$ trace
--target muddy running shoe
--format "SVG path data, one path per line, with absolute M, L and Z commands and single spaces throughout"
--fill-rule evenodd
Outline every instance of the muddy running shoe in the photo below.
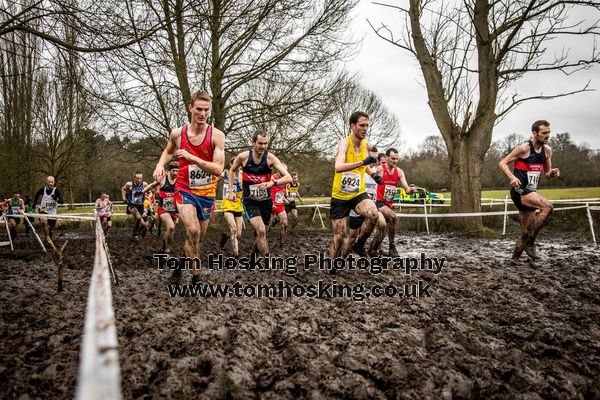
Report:
M 134 235 L 132 239 L 134 243 L 135 241 L 136 243 L 139 242 L 139 236 L 135 235 L 135 237 Z
M 221 249 L 223 249 L 228 241 L 230 237 L 230 236 L 225 233 L 222 233 L 220 243 L 219 245 Z
M 397 250 L 395 246 L 393 244 L 389 246 L 389 248 L 388 252 L 389 256 L 394 257 L 398 257 L 399 255 Z
M 538 255 L 537 254 L 535 246 L 535 238 L 529 238 L 529 239 L 525 241 L 525 245 L 524 249 L 526 253 L 531 259 L 535 260 L 540 259 L 540 256 Z
M 355 244 L 352 247 L 352 251 L 353 251 L 357 254 L 362 257 L 366 257 L 367 255 L 367 253 L 364 247 L 364 241 L 357 240 Z
M 512 259 L 515 260 L 519 258 L 523 252 L 525 247 L 525 242 L 520 236 L 517 240 L 515 247 L 515 248 L 512 255 Z
M 173 270 L 171 275 L 168 280 L 170 284 L 171 283 L 179 283 L 182 275 L 182 270 L 178 268 Z

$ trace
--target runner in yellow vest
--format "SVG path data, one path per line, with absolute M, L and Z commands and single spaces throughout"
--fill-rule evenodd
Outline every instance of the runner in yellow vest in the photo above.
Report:
M 365 256 L 366 252 L 364 248 L 367 239 L 373 230 L 378 220 L 378 212 L 376 206 L 369 198 L 365 191 L 365 173 L 371 175 L 376 182 L 380 183 L 381 177 L 373 174 L 368 165 L 376 162 L 376 158 L 369 156 L 368 152 L 372 146 L 366 142 L 367 130 L 369 125 L 368 114 L 356 110 L 350 117 L 349 121 L 351 133 L 348 137 L 340 140 L 335 161 L 335 173 L 332 188 L 332 193 L 330 205 L 330 216 L 333 228 L 333 239 L 329 249 L 329 254 L 332 259 L 342 254 L 347 254 L 349 249 L 342 250 L 342 244 L 345 247 L 352 246 L 352 250 L 361 256 Z M 349 242 L 344 243 L 347 220 L 351 210 L 365 218 L 364 228 L 354 246 Z

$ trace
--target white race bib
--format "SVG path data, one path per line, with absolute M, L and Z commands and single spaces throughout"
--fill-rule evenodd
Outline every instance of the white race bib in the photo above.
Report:
M 192 164 L 188 166 L 188 171 L 189 185 L 190 189 L 196 189 L 204 187 L 211 185 L 212 181 L 212 174 L 209 172 L 203 170 L 196 165 Z
M 395 186 L 386 185 L 385 187 L 383 196 L 385 201 L 392 202 L 397 192 L 397 190 Z
M 174 202 L 174 198 L 173 196 L 169 196 L 162 199 L 162 207 L 165 211 L 170 212 L 176 212 L 177 210 Z
M 257 201 L 265 200 L 269 199 L 269 192 L 267 188 L 260 189 L 259 186 L 262 184 L 254 184 L 249 186 L 249 187 L 250 192 L 249 199 L 254 200 L 259 200 Z
M 57 208 L 58 206 L 56 201 L 52 200 L 48 200 L 45 205 L 45 212 L 49 214 L 56 214 L 57 212 Z
M 528 190 L 535 191 L 537 190 L 537 186 L 539 182 L 541 171 L 527 171 L 528 183 L 527 187 L 525 188 Z
M 144 194 L 141 192 L 133 192 L 131 196 L 132 200 L 131 201 L 132 204 L 138 205 L 142 205 L 144 200 Z
M 361 174 L 349 172 L 343 172 L 342 175 L 340 190 L 341 192 L 350 194 L 358 192 L 360 188 L 361 184 Z
M 275 196 L 275 202 L 280 204 L 284 202 L 284 193 L 282 192 L 277 192 Z

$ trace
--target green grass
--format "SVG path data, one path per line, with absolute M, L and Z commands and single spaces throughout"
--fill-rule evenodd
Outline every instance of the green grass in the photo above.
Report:
M 567 199 L 592 198 L 600 198 L 600 187 L 588 187 L 586 188 L 560 188 L 540 189 L 539 193 L 550 200 Z M 488 190 L 482 192 L 482 198 L 487 198 L 504 199 L 509 193 L 508 189 L 504 190 Z M 93 206 L 78 206 L 73 210 L 69 210 L 65 207 L 59 207 L 59 214 L 82 213 L 89 213 L 93 212 Z M 304 201 L 297 204 L 329 204 L 330 197 L 303 197 Z M 113 213 L 124 213 L 125 209 L 124 205 L 114 205 Z M 444 192 L 444 198 L 451 198 L 451 192 Z M 216 209 L 220 209 L 220 200 L 216 200 Z

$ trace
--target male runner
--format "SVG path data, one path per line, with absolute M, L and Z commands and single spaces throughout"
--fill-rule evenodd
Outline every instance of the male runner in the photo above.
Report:
M 299 193 L 299 187 L 298 172 L 291 172 L 292 182 L 287 185 L 286 197 L 288 201 L 285 205 L 285 210 L 288 215 L 290 222 L 290 230 L 292 230 L 297 226 L 298 222 L 298 211 L 296 205 L 296 200 L 303 201 L 303 200 Z
M 354 210 L 351 210 L 349 216 L 349 229 L 348 236 L 344 242 L 341 254 L 343 258 L 348 255 L 357 238 L 364 229 L 363 224 L 365 218 L 356 213 Z M 371 256 L 376 256 L 380 245 L 386 230 L 386 221 L 381 212 L 378 212 L 378 219 L 374 230 L 373 239 L 369 247 L 368 254 Z M 377 184 L 373 178 L 367 174 L 365 174 L 365 190 L 370 200 L 374 203 L 376 202 L 377 188 Z M 378 150 L 373 146 L 369 154 L 374 157 L 378 157 Z M 377 158 L 377 162 L 370 166 L 374 172 L 379 165 L 379 158 Z
M 166 167 L 168 174 L 163 177 L 161 181 L 155 181 L 149 185 L 144 191 L 152 190 L 155 187 L 159 186 L 157 197 L 157 212 L 159 220 L 165 227 L 165 231 L 163 235 L 162 251 L 169 253 L 172 251 L 172 244 L 175 226 L 178 221 L 178 214 L 175 202 L 175 185 L 179 170 L 179 163 L 176 161 L 171 161 Z
M 395 229 L 397 217 L 393 209 L 393 201 L 397 191 L 398 182 L 407 194 L 418 192 L 418 188 L 414 187 L 410 187 L 407 183 L 403 170 L 397 167 L 397 163 L 399 159 L 398 151 L 394 148 L 390 148 L 386 151 L 384 159 L 386 161 L 377 168 L 377 172 L 382 178 L 382 183 L 377 185 L 377 200 L 376 204 L 380 213 L 384 216 L 387 223 L 387 231 L 389 243 L 388 250 L 388 254 L 392 257 L 397 257 L 398 253 L 395 247 Z
M 147 229 L 142 231 L 142 237 L 145 237 L 146 231 L 149 231 L 150 234 L 152 234 L 155 223 L 155 196 L 152 189 L 148 190 L 144 189 L 144 210 L 142 216 L 143 220 L 147 223 Z
M 378 216 L 377 208 L 365 192 L 365 173 L 372 174 L 367 165 L 375 163 L 377 159 L 367 154 L 371 147 L 366 140 L 369 123 L 368 114 L 356 110 L 350 117 L 349 122 L 351 133 L 348 137 L 340 140 L 335 161 L 335 169 L 330 206 L 330 216 L 333 227 L 333 239 L 329 249 L 329 254 L 332 259 L 340 254 L 346 230 L 346 221 L 351 210 L 355 210 L 360 215 L 365 218 L 364 229 L 352 249 L 361 256 L 367 255 L 364 246 L 368 237 L 373 230 L 377 222 Z M 379 181 L 380 177 L 374 176 L 375 182 Z
M 17 228 L 19 223 L 21 223 L 22 219 L 21 217 L 17 217 L 17 215 L 23 214 L 25 208 L 23 199 L 20 196 L 19 192 L 15 191 L 12 198 L 7 200 L 4 204 L 5 211 L 7 220 L 9 223 L 9 228 L 10 235 L 12 240 L 15 240 L 17 236 Z
M 223 173 L 224 163 L 224 147 L 225 137 L 224 133 L 208 124 L 211 108 L 212 99 L 208 94 L 202 91 L 198 91 L 192 94 L 188 108 L 191 117 L 190 124 L 172 130 L 167 145 L 162 154 L 153 175 L 156 181 L 161 181 L 166 174 L 164 167 L 174 154 L 179 158 L 179 170 L 175 185 L 176 194 L 175 201 L 179 214 L 186 231 L 186 240 L 184 246 L 184 250 L 186 257 L 200 257 L 200 244 L 206 233 L 213 209 L 216 192 L 216 177 Z M 192 284 L 201 285 L 199 271 L 193 262 L 194 267 L 192 271 Z M 175 279 L 181 275 L 181 271 L 174 270 L 173 274 Z
M 100 197 L 96 200 L 94 213 L 97 218 L 99 218 L 103 226 L 105 232 L 107 237 L 112 226 L 111 216 L 112 214 L 112 203 L 109 199 L 109 195 L 103 192 L 102 192 Z
M 524 250 L 533 259 L 538 258 L 535 249 L 535 239 L 537 235 L 549 219 L 553 211 L 553 205 L 536 191 L 542 171 L 547 178 L 560 177 L 560 172 L 558 168 L 553 168 L 551 163 L 552 149 L 547 145 L 550 134 L 550 122 L 543 120 L 538 120 L 532 124 L 532 138 L 528 142 L 518 146 L 498 164 L 500 168 L 510 180 L 511 189 L 510 193 L 513 201 L 519 212 L 521 227 L 521 234 L 517 239 L 512 258 L 517 260 Z M 515 161 L 513 172 L 511 173 L 507 165 Z M 540 211 L 536 216 L 536 210 Z
M 63 204 L 64 202 L 62 198 L 60 190 L 55 185 L 55 180 L 53 176 L 48 176 L 46 180 L 46 185 L 38 190 L 35 195 L 33 204 L 37 205 L 37 209 L 39 213 L 51 215 L 57 215 L 58 208 L 58 204 Z M 40 221 L 43 225 L 46 239 L 52 239 L 53 229 L 56 225 L 56 219 L 40 218 Z
M 272 186 L 270 191 L 272 203 L 272 213 L 277 218 L 276 221 L 280 222 L 281 227 L 280 234 L 280 246 L 284 247 L 288 231 L 288 221 L 285 206 L 289 202 L 285 196 L 286 186 L 288 185 L 281 183 Z M 279 173 L 275 173 L 272 177 L 274 180 L 279 181 L 281 177 Z
M 225 220 L 229 229 L 229 234 L 223 232 L 219 246 L 223 249 L 230 238 L 234 257 L 238 257 L 239 253 L 238 242 L 241 238 L 243 225 L 242 216 L 244 211 L 242 201 L 243 194 L 242 181 L 242 174 L 240 170 L 235 174 L 233 183 L 230 183 L 229 176 L 229 168 L 222 173 L 223 181 L 223 188 L 221 208 Z M 235 193 L 233 201 L 230 198 L 230 193 Z M 234 158 L 232 158 L 229 165 L 232 166 L 234 162 Z
M 123 202 L 127 204 L 127 214 L 130 214 L 134 216 L 133 234 L 132 239 L 133 241 L 138 242 L 141 231 L 146 229 L 147 225 L 142 216 L 144 212 L 144 189 L 148 184 L 143 179 L 142 171 L 135 171 L 133 180 L 125 183 L 121 190 Z
M 242 168 L 243 203 L 248 217 L 256 233 L 255 249 L 263 256 L 269 252 L 266 234 L 266 229 L 270 220 L 272 209 L 272 202 L 270 194 L 271 187 L 275 185 L 284 185 L 292 181 L 287 169 L 275 155 L 267 151 L 269 139 L 267 132 L 257 130 L 254 134 L 252 140 L 252 147 L 248 152 L 240 153 L 235 159 L 229 171 L 229 182 L 232 182 L 237 171 Z M 272 177 L 273 167 L 283 176 L 279 180 Z M 229 192 L 230 201 L 234 199 L 235 193 Z

